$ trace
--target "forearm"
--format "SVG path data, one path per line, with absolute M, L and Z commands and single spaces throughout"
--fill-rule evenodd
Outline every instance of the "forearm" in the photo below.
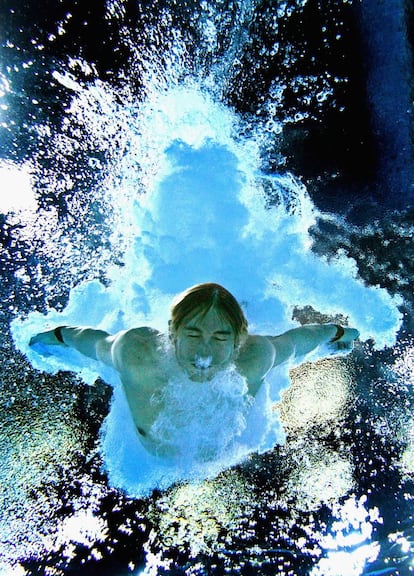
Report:
M 86 327 L 59 326 L 54 329 L 39 333 L 33 336 L 30 341 L 31 346 L 41 345 L 52 346 L 68 346 L 91 358 L 102 361 L 108 364 L 112 364 L 111 350 L 111 346 L 113 338 L 107 332 Z
M 281 335 L 274 337 L 268 337 L 275 349 L 275 365 L 280 364 L 290 359 L 300 359 L 324 344 L 337 345 L 342 339 L 346 329 L 334 324 L 310 324 L 289 330 Z
M 97 360 L 101 359 L 99 356 L 99 349 L 104 341 L 110 336 L 106 331 L 85 327 L 79 327 L 61 326 L 54 329 L 54 334 L 58 341 L 70 347 L 75 349 L 84 355 Z
M 346 327 L 331 323 L 332 324 L 311 324 L 292 329 L 276 337 L 268 337 L 269 341 L 273 344 L 275 351 L 275 366 L 290 360 L 302 361 L 306 356 L 320 347 L 320 352 L 325 356 L 329 356 L 333 354 L 342 354 L 350 352 L 353 348 L 354 342 L 359 336 L 358 330 L 354 328 Z
M 344 334 L 344 330 L 340 325 L 334 324 L 309 324 L 288 331 L 285 335 L 290 340 L 294 353 L 294 355 L 300 357 L 308 354 L 323 344 L 334 343 L 340 340 Z

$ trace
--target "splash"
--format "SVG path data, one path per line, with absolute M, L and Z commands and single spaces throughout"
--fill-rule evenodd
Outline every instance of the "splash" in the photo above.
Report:
M 36 368 L 55 373 L 63 368 L 76 371 L 87 382 L 92 384 L 98 374 L 114 385 L 114 400 L 103 433 L 105 460 L 113 484 L 135 494 L 155 486 L 166 486 L 178 479 L 166 467 L 150 458 L 139 445 L 135 429 L 125 434 L 123 443 L 134 447 L 134 466 L 124 470 L 115 431 L 129 426 L 126 405 L 116 374 L 64 348 L 43 357 L 28 347 L 30 335 L 56 325 L 91 325 L 111 332 L 146 324 L 166 332 L 171 300 L 177 293 L 198 282 L 217 282 L 227 287 L 244 306 L 251 332 L 277 334 L 298 324 L 291 317 L 295 307 L 309 306 L 328 317 L 341 315 L 360 330 L 362 339 L 372 338 L 378 347 L 392 345 L 400 325 L 399 301 L 380 288 L 366 286 L 358 277 L 355 263 L 343 254 L 330 262 L 313 254 L 308 229 L 315 222 L 316 211 L 303 185 L 291 175 L 271 175 L 261 172 L 260 144 L 252 137 L 243 136 L 242 121 L 231 110 L 215 100 L 201 85 L 190 82 L 153 92 L 141 106 L 125 103 L 125 107 L 96 106 L 96 119 L 89 100 L 106 98 L 101 82 L 99 90 L 83 89 L 74 97 L 73 110 L 86 106 L 91 138 L 95 126 L 123 125 L 123 155 L 117 157 L 102 193 L 111 203 L 115 217 L 114 239 L 121 239 L 124 250 L 122 265 L 111 264 L 107 272 L 110 282 L 106 287 L 97 280 L 81 283 L 72 291 L 68 305 L 63 312 L 49 311 L 47 315 L 32 312 L 26 319 L 14 321 L 12 328 L 15 342 Z M 247 443 L 248 453 L 270 449 L 285 437 L 273 405 L 288 384 L 287 371 L 271 374 L 260 408 L 265 425 L 261 434 L 253 434 Z M 146 481 L 141 486 L 134 476 L 139 468 Z M 222 456 L 220 467 L 235 463 Z
M 332 527 L 332 531 L 322 540 L 322 547 L 328 552 L 311 571 L 311 576 L 325 575 L 330 576 L 359 576 L 363 571 L 366 564 L 375 561 L 380 551 L 379 543 L 370 541 L 374 526 L 383 522 L 377 508 L 366 510 L 366 497 L 364 496 L 357 500 L 353 497 L 349 498 L 342 507 L 334 511 L 337 518 Z M 352 551 L 346 553 L 341 549 L 346 546 Z

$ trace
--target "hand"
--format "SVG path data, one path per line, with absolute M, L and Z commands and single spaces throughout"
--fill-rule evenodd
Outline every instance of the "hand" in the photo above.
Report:
M 30 339 L 29 344 L 31 347 L 37 344 L 44 345 L 57 345 L 64 346 L 65 344 L 61 342 L 57 339 L 55 334 L 54 329 L 43 332 L 41 332 L 35 335 Z

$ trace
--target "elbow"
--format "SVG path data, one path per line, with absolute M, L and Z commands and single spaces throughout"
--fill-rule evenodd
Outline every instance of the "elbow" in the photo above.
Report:
M 108 365 L 113 365 L 112 350 L 113 337 L 107 336 L 96 342 L 95 347 L 95 359 L 104 363 Z

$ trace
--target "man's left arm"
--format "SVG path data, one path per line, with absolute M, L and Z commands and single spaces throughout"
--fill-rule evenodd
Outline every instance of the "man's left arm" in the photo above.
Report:
M 288 331 L 281 335 L 274 337 L 267 337 L 275 349 L 275 361 L 274 365 L 278 365 L 290 359 L 295 359 L 300 360 L 323 345 L 326 349 L 327 355 L 350 351 L 352 350 L 354 341 L 358 338 L 359 334 L 358 330 L 336 324 L 309 324 Z

